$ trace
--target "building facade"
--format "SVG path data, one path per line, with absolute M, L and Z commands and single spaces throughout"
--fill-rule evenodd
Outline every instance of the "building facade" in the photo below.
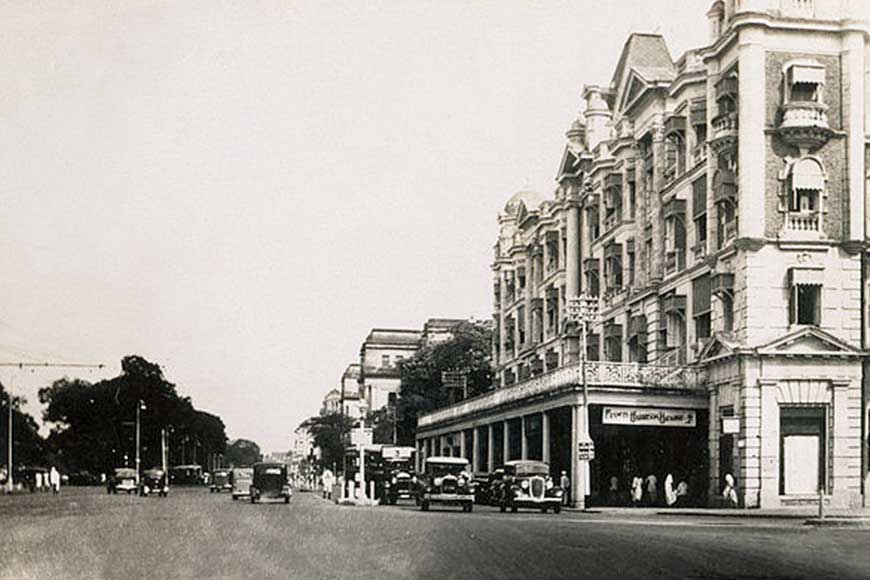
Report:
M 661 35 L 634 34 L 627 40 L 609 85 L 583 87 L 583 112 L 570 127 L 552 199 L 523 191 L 511 197 L 501 213 L 493 266 L 496 390 L 419 418 L 418 456 L 448 452 L 471 458 L 475 470 L 491 470 L 511 458 L 548 460 L 554 472 L 569 471 L 575 496 L 596 503 L 623 502 L 633 477 L 686 481 L 692 504 L 719 503 L 726 473 L 735 477 L 740 506 L 775 507 L 811 501 L 821 488 L 835 506 L 861 504 L 867 476 L 866 313 L 868 220 L 865 215 L 870 163 L 870 27 L 866 3 L 846 0 L 731 0 L 714 2 L 707 15 L 711 44 L 673 60 Z M 585 336 L 564 316 L 566 300 L 583 294 L 598 297 L 600 313 Z M 595 458 L 587 464 L 574 451 L 587 432 L 595 443 Z

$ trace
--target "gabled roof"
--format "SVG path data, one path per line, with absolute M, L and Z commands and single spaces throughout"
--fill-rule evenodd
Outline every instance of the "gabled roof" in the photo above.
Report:
M 707 345 L 701 352 L 698 358 L 698 362 L 702 362 L 718 358 L 730 356 L 736 354 L 741 348 L 738 342 L 732 340 L 723 333 L 716 333 Z
M 581 161 L 579 156 L 570 146 L 566 146 L 560 165 L 559 171 L 557 176 L 557 180 L 560 180 L 566 177 L 577 177 L 581 170 Z
M 663 37 L 658 34 L 648 34 L 634 33 L 627 39 L 612 79 L 610 89 L 616 95 L 617 109 L 621 110 L 650 85 L 672 81 L 676 76 L 676 68 Z

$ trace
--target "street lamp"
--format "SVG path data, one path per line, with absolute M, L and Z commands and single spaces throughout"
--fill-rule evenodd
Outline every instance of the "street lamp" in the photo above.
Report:
M 147 409 L 145 404 L 141 399 L 137 401 L 136 414 L 136 454 L 135 458 L 136 476 L 136 482 L 138 487 L 140 480 L 140 472 L 141 456 L 140 452 L 141 442 L 141 411 Z
M 582 471 L 585 480 L 589 470 L 587 465 L 594 457 L 594 443 L 591 438 L 589 431 L 590 416 L 589 411 L 588 384 L 586 372 L 588 326 L 598 320 L 600 308 L 598 298 L 584 293 L 580 296 L 567 298 L 565 311 L 566 320 L 579 326 L 582 339 L 579 371 L 583 397 L 583 409 L 584 417 L 582 429 L 578 438 L 578 447 L 575 451 L 578 455 L 578 461 L 586 467 Z M 575 493 L 574 503 L 579 507 L 585 507 L 585 494 Z M 579 490 L 579 483 L 580 469 L 575 478 L 574 489 Z M 583 491 L 588 491 L 586 483 L 584 480 Z

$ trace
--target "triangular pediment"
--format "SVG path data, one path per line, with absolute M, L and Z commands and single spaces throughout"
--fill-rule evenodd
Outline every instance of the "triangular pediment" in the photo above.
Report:
M 864 356 L 861 350 L 818 328 L 810 326 L 801 328 L 756 349 L 759 355 L 770 356 Z
M 730 356 L 736 354 L 739 348 L 738 344 L 730 339 L 722 333 L 717 333 L 711 338 L 707 344 L 701 351 L 698 356 L 698 362 L 700 363 L 714 359 Z
M 579 156 L 567 146 L 566 147 L 560 165 L 559 176 L 556 178 L 560 180 L 565 177 L 576 177 L 579 173 L 581 169 L 581 164 Z
M 647 83 L 638 75 L 636 71 L 632 70 L 627 74 L 629 75 L 624 85 L 624 89 L 620 99 L 619 100 L 620 103 L 619 110 L 623 111 L 647 89 Z

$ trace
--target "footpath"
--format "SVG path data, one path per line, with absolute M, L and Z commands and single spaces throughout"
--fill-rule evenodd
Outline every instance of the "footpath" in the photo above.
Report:
M 826 507 L 821 518 L 817 507 L 807 505 L 781 508 L 757 509 L 697 508 L 590 508 L 586 513 L 619 514 L 631 513 L 637 515 L 673 517 L 695 517 L 781 519 L 803 520 L 806 525 L 821 527 L 870 527 L 870 508 L 859 508 L 843 509 Z

